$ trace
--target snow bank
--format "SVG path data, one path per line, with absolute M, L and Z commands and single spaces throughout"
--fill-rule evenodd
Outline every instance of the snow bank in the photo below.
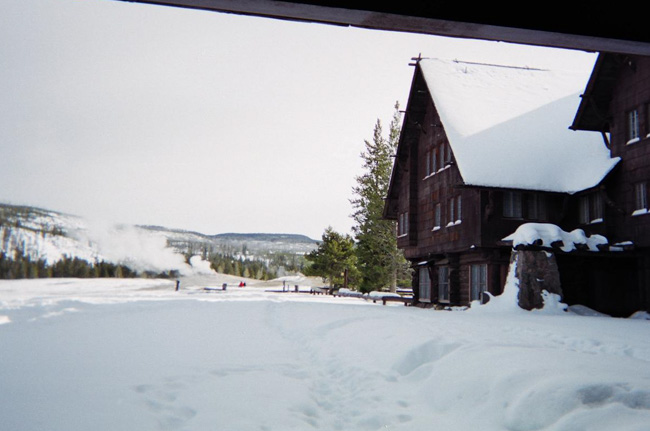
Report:
M 648 320 L 650 320 L 650 313 L 646 311 L 640 311 L 636 312 L 630 316 L 631 319 Z
M 598 246 L 608 244 L 608 239 L 601 235 L 595 235 L 587 236 L 582 229 L 577 229 L 570 232 L 563 231 L 560 227 L 552 224 L 540 223 L 525 223 L 518 227 L 514 233 L 504 238 L 503 241 L 511 241 L 513 244 L 513 248 L 522 245 L 537 245 L 550 248 L 555 244 L 561 244 L 560 248 L 562 251 L 569 252 L 575 250 L 577 246 L 586 246 L 589 251 L 599 251 Z
M 174 293 L 173 283 L 146 286 L 137 280 L 113 280 L 122 284 L 103 284 L 103 280 L 61 280 L 57 286 L 43 280 L 0 281 L 0 298 L 14 297 L 10 304 L 0 302 L 0 315 L 6 318 L 0 328 L 0 415 L 3 429 L 22 431 L 46 429 L 50 431 L 181 430 L 404 430 L 504 431 L 647 430 L 650 422 L 650 348 L 648 344 L 648 320 L 584 317 L 569 313 L 554 316 L 529 312 L 505 313 L 450 312 L 410 307 L 386 307 L 357 299 L 315 295 L 270 293 L 250 287 L 210 295 L 193 288 Z M 68 290 L 50 301 L 37 301 L 59 289 Z M 122 302 L 98 302 L 104 297 L 114 296 L 118 291 Z M 484 308 L 498 306 L 498 298 L 493 298 Z
M 518 304 L 519 286 L 520 281 L 516 275 L 516 271 L 518 263 L 518 255 L 516 255 L 509 266 L 508 272 L 502 295 L 495 296 L 488 292 L 489 301 L 484 305 L 479 301 L 473 301 L 470 305 L 470 310 L 474 312 L 481 312 L 505 314 L 512 313 L 518 314 L 533 313 L 552 315 L 560 314 L 564 314 L 568 308 L 567 304 L 562 303 L 559 295 L 547 292 L 546 290 L 542 291 L 543 307 L 539 309 L 527 310 L 522 309 Z M 532 235 L 528 237 L 537 239 L 537 235 Z M 553 228 L 549 228 L 550 231 L 555 232 Z M 545 238 L 555 238 L 551 236 Z M 527 228 L 523 230 L 527 232 Z
M 362 297 L 363 295 L 362 293 L 357 291 L 346 288 L 340 288 L 337 292 L 337 296 L 348 297 Z
M 474 312 L 507 314 L 510 313 L 526 313 L 527 311 L 519 307 L 518 303 L 519 285 L 519 280 L 516 276 L 517 260 L 510 264 L 503 291 L 501 295 L 495 296 L 488 292 L 485 293 L 489 296 L 489 300 L 485 305 L 478 301 L 472 301 L 468 310 Z
M 367 294 L 368 299 L 376 300 L 380 300 L 386 297 L 402 297 L 399 294 L 390 292 L 374 291 L 372 291 Z

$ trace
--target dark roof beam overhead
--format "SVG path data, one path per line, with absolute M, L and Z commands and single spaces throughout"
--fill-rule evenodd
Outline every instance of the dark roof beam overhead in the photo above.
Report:
M 358 27 L 363 28 L 499 41 L 589 51 L 612 52 L 641 55 L 650 55 L 650 32 L 646 31 L 645 14 L 614 6 L 611 2 L 545 2 L 542 8 L 535 8 L 534 12 L 523 12 L 511 6 L 489 3 L 482 3 L 468 7 L 465 3 L 441 1 L 434 2 L 404 1 L 392 4 L 377 2 L 342 1 L 311 1 L 307 2 L 260 0 L 118 0 L 180 7 L 289 20 Z

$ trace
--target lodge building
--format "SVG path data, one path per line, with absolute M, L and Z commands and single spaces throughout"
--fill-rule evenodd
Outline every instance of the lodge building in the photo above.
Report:
M 650 178 L 650 59 L 600 53 L 591 75 L 578 72 L 419 58 L 415 60 L 415 69 L 383 215 L 398 222 L 398 244 L 414 269 L 413 288 L 419 305 L 466 305 L 475 300 L 486 300 L 485 291 L 498 296 L 505 284 L 512 247 L 503 240 L 524 223 L 551 223 L 567 231 L 582 229 L 588 235 L 604 235 L 609 243 L 597 252 L 588 249 L 556 254 L 565 303 L 584 305 L 619 317 L 650 307 L 650 221 L 647 182 Z

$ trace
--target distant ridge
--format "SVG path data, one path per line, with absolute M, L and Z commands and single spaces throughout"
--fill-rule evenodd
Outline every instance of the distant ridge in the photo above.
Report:
M 312 243 L 318 243 L 319 241 L 310 238 L 305 235 L 297 234 L 273 233 L 224 233 L 213 235 L 210 237 L 217 239 L 244 240 L 273 241 L 275 242 L 280 241 L 301 242 Z

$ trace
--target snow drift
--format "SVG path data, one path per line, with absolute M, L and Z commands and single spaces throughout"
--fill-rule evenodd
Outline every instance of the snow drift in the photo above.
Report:
M 514 233 L 504 238 L 503 241 L 508 241 L 512 242 L 513 248 L 522 245 L 529 245 L 536 244 L 543 247 L 551 248 L 556 243 L 562 251 L 567 252 L 576 250 L 577 246 L 585 246 L 588 250 L 596 252 L 599 251 L 599 246 L 608 244 L 607 238 L 601 235 L 596 234 L 589 236 L 581 229 L 576 229 L 570 232 L 566 232 L 556 225 L 547 223 L 524 223 L 518 227 Z
M 571 313 L 547 315 L 504 306 L 499 313 L 478 313 L 490 305 L 473 307 L 466 313 L 373 304 L 370 300 L 292 293 L 270 293 L 256 286 L 209 294 L 185 282 L 178 293 L 170 281 L 118 280 L 67 280 L 0 281 L 0 346 L 0 413 L 3 429 L 15 431 L 40 430 L 243 430 L 462 430 L 502 431 L 647 430 L 650 422 L 650 350 L 647 320 L 581 316 Z

